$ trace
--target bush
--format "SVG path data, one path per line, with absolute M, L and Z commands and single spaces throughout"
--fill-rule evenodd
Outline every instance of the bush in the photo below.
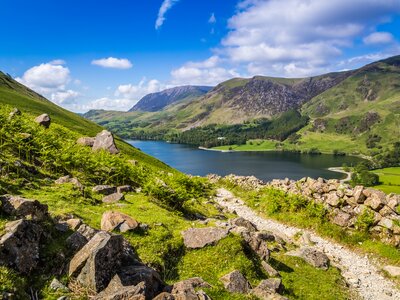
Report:
M 366 208 L 363 211 L 357 218 L 355 224 L 355 226 L 358 230 L 367 232 L 374 222 L 374 214 L 371 210 Z
M 362 164 L 358 164 L 355 168 L 353 173 L 351 177 L 351 182 L 353 185 L 357 185 L 372 186 L 379 184 L 379 176 L 376 174 L 369 171 L 366 165 Z

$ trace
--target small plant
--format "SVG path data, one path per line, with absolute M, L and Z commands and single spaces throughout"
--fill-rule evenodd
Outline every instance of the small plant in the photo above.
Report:
M 369 229 L 374 223 L 374 213 L 369 209 L 364 209 L 362 213 L 357 217 L 355 224 L 355 226 L 358 230 L 367 232 Z

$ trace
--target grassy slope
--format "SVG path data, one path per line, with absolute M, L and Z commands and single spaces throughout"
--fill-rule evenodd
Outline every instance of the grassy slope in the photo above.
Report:
M 66 110 L 56 105 L 38 94 L 27 88 L 1 72 L 0 73 L 0 104 L 3 108 L 6 104 L 9 108 L 16 107 L 23 112 L 27 112 L 33 116 L 45 113 L 49 114 L 51 118 L 54 122 L 82 135 L 83 136 L 94 136 L 103 129 L 103 128 L 95 123 L 84 118 L 72 112 Z M 128 144 L 116 136 L 116 142 L 119 149 L 133 158 L 155 167 L 155 168 L 170 169 L 163 163 L 147 155 Z
M 381 184 L 374 186 L 374 188 L 379 189 L 387 193 L 395 193 L 400 194 L 400 167 L 393 167 L 391 168 L 387 168 L 374 170 L 375 173 L 379 175 L 379 177 Z

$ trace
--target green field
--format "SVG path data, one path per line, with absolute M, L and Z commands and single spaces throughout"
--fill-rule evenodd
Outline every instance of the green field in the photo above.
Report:
M 225 150 L 244 151 L 272 151 L 277 150 L 276 146 L 279 142 L 278 141 L 270 140 L 250 140 L 244 145 L 230 145 L 215 147 L 214 147 L 210 149 L 219 150 Z
M 380 190 L 381 190 L 387 193 L 395 193 L 400 194 L 400 167 L 393 167 L 391 168 L 386 168 L 382 169 L 374 170 L 374 173 L 378 174 L 381 184 L 373 187 Z

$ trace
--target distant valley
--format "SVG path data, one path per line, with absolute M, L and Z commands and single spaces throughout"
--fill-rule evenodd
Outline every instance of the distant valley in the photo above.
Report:
M 360 155 L 381 158 L 393 150 L 393 146 L 400 134 L 400 56 L 396 56 L 370 64 L 356 70 L 326 74 L 314 77 L 289 79 L 258 76 L 249 79 L 235 78 L 222 83 L 200 96 L 199 89 L 188 89 L 183 101 L 180 93 L 171 93 L 167 101 L 164 96 L 168 91 L 146 96 L 136 104 L 133 110 L 125 113 L 109 111 L 90 111 L 83 116 L 104 126 L 126 138 L 153 139 L 162 139 L 225 150 L 280 150 Z

